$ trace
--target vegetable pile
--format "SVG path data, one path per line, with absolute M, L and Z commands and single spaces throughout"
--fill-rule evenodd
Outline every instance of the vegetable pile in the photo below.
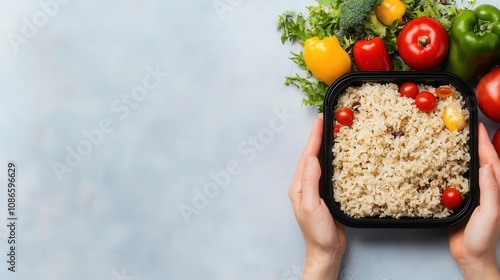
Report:
M 294 75 L 285 78 L 285 84 L 297 87 L 306 94 L 302 104 L 318 107 L 322 111 L 323 98 L 329 85 L 345 73 L 352 71 L 370 71 L 443 70 L 457 74 L 474 84 L 485 74 L 500 62 L 500 10 L 492 5 L 481 5 L 472 10 L 475 0 L 433 0 L 317 0 L 317 6 L 307 6 L 307 16 L 289 11 L 280 15 L 277 26 L 282 32 L 281 39 L 283 45 L 286 41 L 303 46 L 303 51 L 292 52 L 290 59 L 302 70 Z

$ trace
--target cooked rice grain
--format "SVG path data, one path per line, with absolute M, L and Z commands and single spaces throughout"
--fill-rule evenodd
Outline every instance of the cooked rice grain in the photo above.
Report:
M 451 211 L 441 205 L 440 201 L 441 193 L 446 187 L 454 187 L 464 194 L 469 191 L 469 181 L 464 175 L 467 171 L 470 158 L 468 148 L 469 126 L 460 131 L 451 131 L 446 128 L 442 119 L 442 114 L 445 107 L 453 104 L 460 107 L 468 123 L 469 114 L 461 94 L 457 93 L 453 96 L 438 100 L 436 108 L 431 113 L 423 113 L 414 105 L 414 99 L 402 97 L 396 84 L 366 83 L 359 87 L 350 87 L 338 99 L 335 111 L 342 107 L 352 107 L 359 104 L 353 124 L 348 127 L 342 127 L 335 137 L 333 148 L 333 172 L 334 200 L 340 204 L 341 211 L 354 218 L 374 216 L 399 218 L 404 217 L 442 218 L 450 215 Z M 434 87 L 419 85 L 419 89 L 435 92 Z

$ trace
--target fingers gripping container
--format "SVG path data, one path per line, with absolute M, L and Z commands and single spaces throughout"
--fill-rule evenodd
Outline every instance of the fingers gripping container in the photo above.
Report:
M 370 228 L 449 228 L 455 226 L 468 219 L 477 205 L 479 200 L 478 171 L 479 165 L 477 135 L 478 120 L 477 111 L 477 103 L 474 90 L 465 80 L 451 73 L 441 72 L 408 71 L 370 72 L 357 71 L 346 74 L 339 78 L 329 87 L 325 96 L 323 108 L 324 116 L 323 140 L 320 155 L 322 173 L 320 181 L 320 194 L 328 207 L 334 219 L 349 227 Z M 396 218 L 375 216 L 371 217 L 355 218 L 348 215 L 341 210 L 339 203 L 334 200 L 334 183 L 332 179 L 335 171 L 333 164 L 333 128 L 335 124 L 335 108 L 338 98 L 350 86 L 360 86 L 366 83 L 378 83 L 383 84 L 394 83 L 399 86 L 406 82 L 410 82 L 437 87 L 443 85 L 451 85 L 462 95 L 469 113 L 469 119 L 467 124 L 469 128 L 468 152 L 470 153 L 469 170 L 464 176 L 468 178 L 469 184 L 469 192 L 464 196 L 460 207 L 449 216 L 444 218 L 427 218 L 405 217 Z

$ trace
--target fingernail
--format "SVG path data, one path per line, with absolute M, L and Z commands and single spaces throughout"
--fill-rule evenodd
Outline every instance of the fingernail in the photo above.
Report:
M 318 116 L 319 119 L 323 120 L 323 113 L 319 113 Z

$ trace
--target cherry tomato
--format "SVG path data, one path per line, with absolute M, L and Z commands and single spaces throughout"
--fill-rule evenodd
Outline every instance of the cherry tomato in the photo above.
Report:
M 443 111 L 443 113 L 442 118 L 444 122 L 446 127 L 450 130 L 461 130 L 466 127 L 466 122 L 465 117 L 459 107 L 454 105 L 451 105 L 446 107 Z
M 433 94 L 427 91 L 422 91 L 416 96 L 415 101 L 416 106 L 422 111 L 425 112 L 429 112 L 433 110 L 436 106 L 437 103 L 436 98 Z
M 446 29 L 436 20 L 429 17 L 419 17 L 408 21 L 399 34 L 397 38 L 397 48 L 400 56 L 405 63 L 413 69 L 422 70 L 427 70 L 435 68 L 440 63 L 443 61 L 447 54 L 449 43 L 448 35 Z
M 493 137 L 492 142 L 494 146 L 496 151 L 500 158 L 500 129 L 498 129 L 495 133 Z
M 451 210 L 455 210 L 456 209 L 461 205 L 462 201 L 462 196 L 460 192 L 456 189 L 451 187 L 444 190 L 441 197 L 441 204 L 445 207 Z
M 347 126 L 351 125 L 354 119 L 354 115 L 353 111 L 349 108 L 345 107 L 343 107 L 336 112 L 336 120 L 342 125 Z
M 334 134 L 338 133 L 340 130 L 341 126 L 337 124 L 335 126 L 334 124 L 334 129 L 333 130 Z
M 400 86 L 399 91 L 402 96 L 406 96 L 406 97 L 415 99 L 415 98 L 419 92 L 418 86 L 411 82 L 405 82 Z
M 440 98 L 445 98 L 454 95 L 455 92 L 449 87 L 447 86 L 441 86 L 436 89 L 436 95 Z
M 476 93 L 478 104 L 483 114 L 490 119 L 496 122 L 500 122 L 500 67 L 497 67 L 482 77 L 477 86 Z

